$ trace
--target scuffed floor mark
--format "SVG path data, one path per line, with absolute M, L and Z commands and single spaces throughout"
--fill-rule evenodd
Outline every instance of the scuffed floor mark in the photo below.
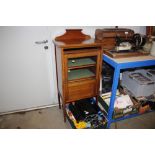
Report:
M 41 110 L 37 113 L 42 114 L 43 112 Z
M 24 112 L 19 112 L 15 113 L 18 114 L 25 115 L 27 113 L 23 111 Z
M 0 118 L 0 124 L 3 120 L 3 118 Z

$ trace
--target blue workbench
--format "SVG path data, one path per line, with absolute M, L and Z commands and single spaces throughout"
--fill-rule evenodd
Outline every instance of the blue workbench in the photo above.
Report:
M 106 55 L 103 55 L 103 61 L 104 61 L 110 65 L 114 68 L 114 72 L 112 88 L 112 94 L 111 96 L 109 108 L 107 118 L 108 121 L 107 128 L 110 128 L 110 124 L 117 121 L 123 120 L 125 119 L 134 117 L 140 115 L 138 114 L 134 114 L 122 117 L 117 119 L 113 119 L 112 114 L 113 116 L 114 106 L 115 98 L 118 85 L 120 73 L 121 69 L 127 69 L 131 68 L 142 67 L 155 66 L 155 57 L 151 56 L 147 55 L 149 56 L 128 57 L 130 58 L 119 58 L 115 59 L 110 57 Z

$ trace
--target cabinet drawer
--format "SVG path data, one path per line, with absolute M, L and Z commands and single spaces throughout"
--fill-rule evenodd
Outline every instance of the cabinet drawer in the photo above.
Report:
M 96 80 L 94 79 L 88 79 L 90 80 L 85 80 L 78 82 L 79 81 L 75 82 L 68 83 L 68 95 L 67 102 L 78 100 L 84 98 L 86 98 L 94 96 L 97 94 L 96 91 Z

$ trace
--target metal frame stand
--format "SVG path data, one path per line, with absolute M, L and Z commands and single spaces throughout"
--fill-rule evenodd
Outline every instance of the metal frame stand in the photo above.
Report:
M 114 105 L 116 93 L 118 85 L 120 73 L 121 69 L 126 69 L 140 67 L 155 66 L 155 57 L 153 57 L 150 59 L 146 57 L 146 59 L 144 60 L 131 61 L 125 62 L 119 62 L 114 59 L 109 57 L 110 56 L 104 55 L 103 56 L 103 61 L 104 61 L 110 65 L 114 68 L 114 75 L 113 79 L 112 92 L 111 96 L 109 109 L 108 112 L 107 119 L 108 121 L 107 128 L 110 128 L 111 123 L 126 119 L 138 116 L 140 114 L 134 114 L 127 116 L 122 117 L 117 119 L 113 119 L 112 117 L 114 109 Z

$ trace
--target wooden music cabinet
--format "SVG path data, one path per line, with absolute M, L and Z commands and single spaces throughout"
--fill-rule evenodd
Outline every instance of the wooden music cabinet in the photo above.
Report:
M 59 107 L 60 109 L 62 105 L 64 116 L 64 121 L 66 121 L 66 104 L 68 104 L 81 99 L 93 97 L 96 97 L 97 102 L 98 100 L 99 90 L 102 61 L 102 47 L 101 43 L 97 43 L 87 35 L 83 34 L 81 29 L 67 29 L 65 34 L 61 36 L 55 38 L 54 42 L 55 48 L 56 67 L 57 77 L 58 99 L 59 103 Z

